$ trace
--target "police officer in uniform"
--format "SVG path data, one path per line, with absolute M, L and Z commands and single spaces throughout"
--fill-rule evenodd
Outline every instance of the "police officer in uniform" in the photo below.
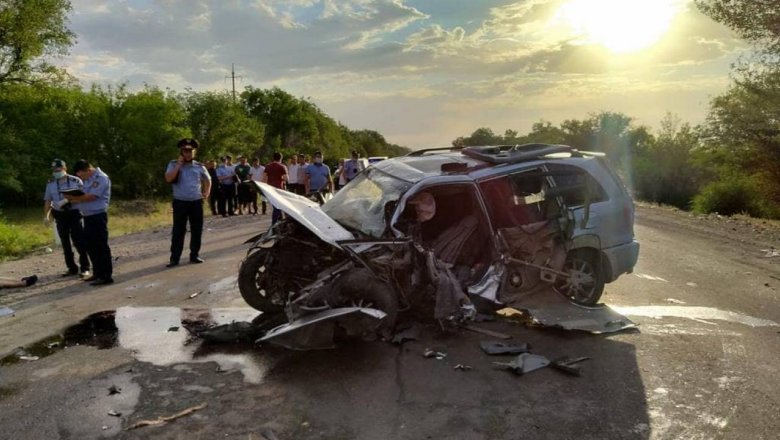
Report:
M 73 173 L 83 181 L 83 195 L 72 195 L 64 192 L 65 197 L 78 208 L 83 217 L 86 248 L 93 267 L 93 276 L 84 279 L 94 286 L 109 284 L 114 282 L 112 277 L 113 269 L 111 250 L 108 243 L 108 219 L 107 212 L 111 194 L 111 182 L 108 175 L 99 168 L 94 168 L 87 160 L 81 159 L 74 164 Z
M 173 192 L 173 220 L 170 261 L 166 267 L 173 267 L 178 265 L 183 249 L 187 221 L 189 221 L 191 230 L 189 259 L 191 263 L 201 263 L 205 261 L 199 257 L 203 225 L 203 200 L 209 197 L 211 185 L 211 179 L 207 170 L 202 164 L 194 160 L 195 151 L 198 147 L 198 143 L 195 139 L 185 138 L 179 141 L 177 145 L 181 151 L 178 159 L 170 161 L 166 169 L 165 178 L 167 182 L 172 184 Z
M 90 277 L 90 264 L 86 248 L 81 214 L 79 210 L 72 207 L 70 202 L 63 196 L 63 192 L 75 190 L 83 190 L 83 182 L 77 177 L 67 174 L 66 162 L 55 158 L 51 165 L 53 178 L 47 183 L 44 198 L 44 222 L 48 225 L 50 214 L 54 218 L 58 235 L 62 245 L 66 265 L 68 269 L 62 276 L 73 276 L 79 274 L 79 268 L 82 277 Z M 79 266 L 75 261 L 73 247 L 75 247 L 79 255 Z

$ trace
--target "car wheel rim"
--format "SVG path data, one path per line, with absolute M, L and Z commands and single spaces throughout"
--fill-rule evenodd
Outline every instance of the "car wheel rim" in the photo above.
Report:
M 591 299 L 595 291 L 597 276 L 594 267 L 587 261 L 580 259 L 573 259 L 567 263 L 566 270 L 571 276 L 557 289 L 562 293 L 569 298 L 575 301 L 582 302 L 586 302 Z

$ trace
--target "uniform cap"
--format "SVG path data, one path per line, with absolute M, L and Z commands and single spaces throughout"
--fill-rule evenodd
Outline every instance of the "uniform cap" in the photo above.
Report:
M 199 146 L 197 140 L 190 138 L 184 138 L 180 140 L 179 140 L 177 144 L 178 148 L 181 149 L 197 149 Z
M 54 169 L 58 168 L 62 168 L 66 167 L 66 163 L 63 160 L 59 159 L 54 159 L 51 164 L 51 168 Z

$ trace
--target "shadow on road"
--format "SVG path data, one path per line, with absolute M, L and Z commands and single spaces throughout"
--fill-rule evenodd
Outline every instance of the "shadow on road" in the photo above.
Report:
M 637 365 L 634 347 L 631 343 L 590 335 L 529 329 L 511 323 L 495 323 L 490 328 L 513 334 L 513 341 L 531 342 L 534 353 L 553 358 L 561 356 L 588 356 L 582 377 L 571 377 L 549 368 L 519 376 L 498 368 L 491 362 L 509 360 L 484 354 L 479 347 L 479 341 L 488 339 L 470 332 L 441 338 L 432 327 L 423 339 L 397 347 L 384 343 L 363 343 L 346 345 L 331 351 L 291 353 L 275 363 L 267 374 L 267 381 L 285 390 L 289 400 L 281 411 L 293 411 L 313 425 L 326 428 L 327 435 L 349 434 L 347 438 L 452 438 L 475 439 L 486 438 L 648 438 L 649 422 L 644 388 Z M 428 346 L 448 354 L 444 359 L 425 358 L 421 355 Z M 453 369 L 458 364 L 471 366 L 472 370 Z M 296 430 L 294 437 L 305 438 L 306 431 Z

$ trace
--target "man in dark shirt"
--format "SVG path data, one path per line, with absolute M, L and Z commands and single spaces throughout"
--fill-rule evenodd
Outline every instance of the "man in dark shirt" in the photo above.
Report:
M 254 184 L 251 183 L 249 175 L 250 175 L 251 169 L 250 165 L 248 164 L 245 156 L 241 155 L 239 158 L 239 163 L 235 168 L 235 174 L 238 179 L 238 214 L 243 215 L 245 208 L 248 215 L 249 213 L 249 206 L 252 196 L 256 196 L 254 191 L 252 191 Z
M 210 177 L 212 183 L 209 196 L 209 205 L 212 215 L 218 215 L 217 207 L 217 203 L 219 195 L 219 180 L 216 173 L 216 163 L 213 159 L 206 162 L 206 167 Z
M 276 151 L 273 155 L 273 161 L 267 165 L 266 165 L 263 176 L 263 182 L 264 182 L 276 188 L 283 189 L 288 175 L 286 166 L 282 164 L 282 154 Z M 281 217 L 281 211 L 275 206 L 273 206 L 272 219 L 272 225 L 276 223 Z

